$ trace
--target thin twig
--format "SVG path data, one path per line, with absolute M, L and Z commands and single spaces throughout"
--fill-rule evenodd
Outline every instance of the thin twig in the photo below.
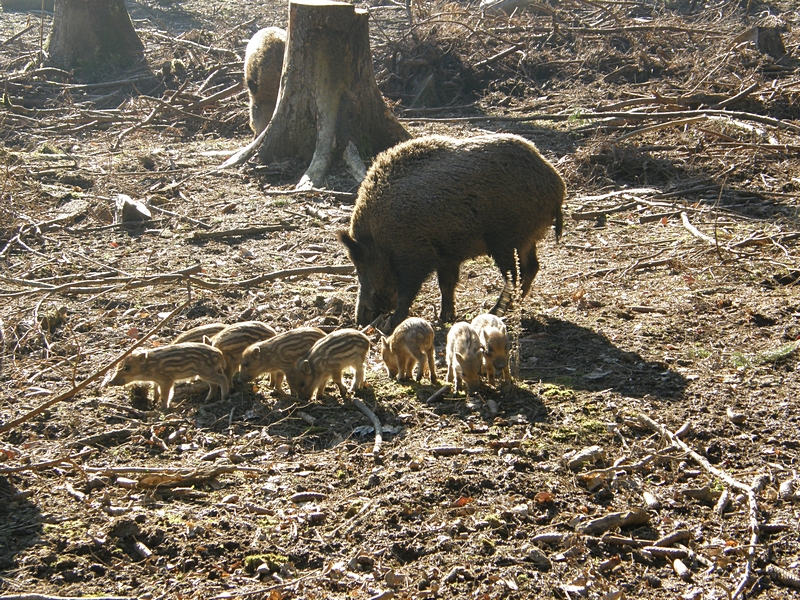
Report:
M 60 458 L 39 463 L 30 464 L 17 467 L 8 467 L 0 469 L 0 475 L 4 475 L 26 471 L 37 470 L 59 465 L 65 462 L 71 462 L 89 455 L 97 451 L 92 448 Z
M 376 415 L 358 398 L 354 398 L 353 402 L 359 410 L 369 418 L 373 425 L 375 432 L 375 439 L 372 452 L 374 456 L 378 456 L 380 453 L 382 441 L 382 424 Z
M 681 212 L 681 218 L 684 228 L 688 230 L 692 235 L 712 245 L 717 246 L 716 241 L 711 237 L 701 232 L 695 227 L 691 224 L 686 213 L 687 212 Z
M 706 458 L 695 451 L 673 433 L 646 415 L 641 413 L 637 417 L 638 422 L 649 429 L 658 433 L 667 439 L 674 445 L 679 447 L 704 469 L 724 482 L 729 486 L 746 494 L 748 498 L 748 507 L 749 527 L 751 532 L 745 571 L 742 579 L 731 597 L 734 600 L 740 596 L 752 579 L 752 575 L 755 558 L 755 550 L 758 544 L 758 537 L 759 529 L 757 501 L 754 489 L 732 477 L 727 473 L 711 465 Z

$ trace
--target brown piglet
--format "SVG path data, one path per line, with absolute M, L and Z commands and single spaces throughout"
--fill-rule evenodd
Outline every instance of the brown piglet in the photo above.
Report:
M 483 361 L 483 368 L 488 377 L 489 384 L 494 386 L 496 382 L 496 374 L 501 373 L 504 382 L 511 382 L 509 362 L 510 343 L 505 325 L 501 319 L 491 314 L 483 314 L 473 319 L 471 325 L 478 335 L 481 345 Z
M 285 332 L 267 340 L 253 344 L 246 349 L 242 355 L 240 365 L 240 381 L 245 382 L 251 381 L 263 373 L 269 373 L 273 387 L 281 393 L 285 373 L 296 366 L 298 360 L 306 355 L 314 344 L 326 335 L 322 330 L 312 327 L 303 327 Z M 297 391 L 292 389 L 292 393 L 296 395 Z
M 437 381 L 434 358 L 434 332 L 431 326 L 425 319 L 410 317 L 401 322 L 389 337 L 382 337 L 380 343 L 382 359 L 389 377 L 393 379 L 397 377 L 399 381 L 405 381 L 411 377 L 415 364 L 419 365 L 416 380 L 421 381 L 426 364 L 429 370 L 431 383 L 436 385 Z
M 300 400 L 308 401 L 314 394 L 318 398 L 324 395 L 324 389 L 328 379 L 332 379 L 339 389 L 341 396 L 346 398 L 347 390 L 342 381 L 342 371 L 350 367 L 355 369 L 355 377 L 350 392 L 362 387 L 365 377 L 366 361 L 370 346 L 370 340 L 362 333 L 353 329 L 342 329 L 329 334 L 315 343 L 304 358 L 300 359 L 295 368 L 286 373 L 290 388 L 295 391 Z
M 232 379 L 239 367 L 242 354 L 246 348 L 255 343 L 269 339 L 276 335 L 276 330 L 260 321 L 244 321 L 232 324 L 210 338 L 210 342 L 213 347 L 217 348 L 223 353 L 225 360 L 225 368 L 229 384 L 232 385 Z
M 203 343 L 205 338 L 210 338 L 212 337 L 227 327 L 227 325 L 223 323 L 208 323 L 210 324 L 201 325 L 185 331 L 176 336 L 171 343 L 174 344 L 189 342 Z
M 144 382 L 151 381 L 155 383 L 154 400 L 161 403 L 162 409 L 168 409 L 174 392 L 175 381 L 198 377 L 211 385 L 206 401 L 213 397 L 218 385 L 221 390 L 222 399 L 226 398 L 229 392 L 228 379 L 226 375 L 223 353 L 217 349 L 203 343 L 187 342 L 150 349 L 137 349 L 124 359 L 118 366 L 108 385 L 119 386 L 138 381 Z
M 464 388 L 465 383 L 470 393 L 478 391 L 480 384 L 480 369 L 482 361 L 482 354 L 478 335 L 468 322 L 458 322 L 452 326 L 447 336 L 446 360 L 448 368 L 447 381 L 454 384 L 454 392 Z

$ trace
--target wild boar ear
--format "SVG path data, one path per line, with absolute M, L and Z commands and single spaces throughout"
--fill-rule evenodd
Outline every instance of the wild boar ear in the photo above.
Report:
M 205 335 L 204 335 L 202 339 L 202 343 L 209 346 L 213 345 L 212 342 L 211 338 Z
M 380 344 L 381 350 L 388 349 L 388 341 L 386 337 L 382 335 L 380 340 Z
M 337 235 L 338 240 L 346 247 L 351 258 L 355 262 L 364 260 L 366 256 L 366 249 L 364 245 L 354 239 L 345 231 L 339 231 Z
M 489 347 L 488 341 L 487 338 L 486 330 L 482 329 L 481 329 L 479 333 L 479 341 L 482 349 L 485 349 Z
M 253 358 L 258 359 L 260 356 L 260 347 L 256 346 L 252 349 L 251 353 Z
M 148 354 L 149 353 L 145 350 L 137 353 L 132 357 L 140 364 L 145 364 L 143 363 L 147 360 Z
M 300 369 L 305 375 L 310 374 L 311 370 L 309 361 L 301 359 L 302 362 L 300 364 Z

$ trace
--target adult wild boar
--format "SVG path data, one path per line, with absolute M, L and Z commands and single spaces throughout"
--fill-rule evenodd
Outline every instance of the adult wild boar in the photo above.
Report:
M 381 314 L 395 309 L 388 326 L 390 331 L 406 318 L 412 303 L 428 275 L 436 270 L 442 298 L 440 319 L 445 323 L 455 318 L 454 293 L 462 261 L 482 255 L 491 255 L 503 274 L 507 286 L 491 313 L 502 313 L 508 301 L 509 278 L 516 285 L 517 274 L 515 250 L 520 259 L 522 296 L 526 295 L 538 270 L 536 244 L 554 223 L 558 240 L 562 229 L 562 204 L 565 194 L 565 183 L 558 173 L 540 154 L 534 145 L 521 137 L 509 134 L 490 134 L 464 139 L 434 136 L 415 139 L 399 144 L 377 156 L 360 187 L 348 232 L 339 232 L 339 240 L 346 246 L 360 279 L 355 319 L 359 325 L 366 325 Z
M 282 71 L 286 38 L 286 31 L 276 27 L 269 27 L 258 31 L 250 40 L 246 49 L 244 67 L 244 75 L 249 97 L 250 119 L 250 126 L 256 136 L 267 127 L 272 116 L 276 105 Z

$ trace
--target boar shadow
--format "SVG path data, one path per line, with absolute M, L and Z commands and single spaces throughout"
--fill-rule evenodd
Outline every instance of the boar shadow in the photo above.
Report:
M 665 400 L 682 398 L 688 383 L 687 379 L 661 362 L 647 361 L 635 353 L 622 351 L 604 336 L 594 331 L 563 320 L 545 317 L 544 319 L 523 319 L 520 340 L 520 378 L 524 380 L 558 384 L 577 390 L 593 391 L 610 390 L 625 396 L 641 398 L 647 395 Z
M 19 566 L 16 562 L 16 557 L 29 548 L 39 544 L 43 526 L 41 510 L 35 503 L 28 499 L 17 499 L 13 497 L 21 491 L 4 475 L 0 480 L 0 496 L 3 500 L 0 504 L 0 521 L 5 525 L 0 531 L 0 546 L 2 550 L 0 554 L 0 578 L 8 577 L 14 579 L 14 573 Z

